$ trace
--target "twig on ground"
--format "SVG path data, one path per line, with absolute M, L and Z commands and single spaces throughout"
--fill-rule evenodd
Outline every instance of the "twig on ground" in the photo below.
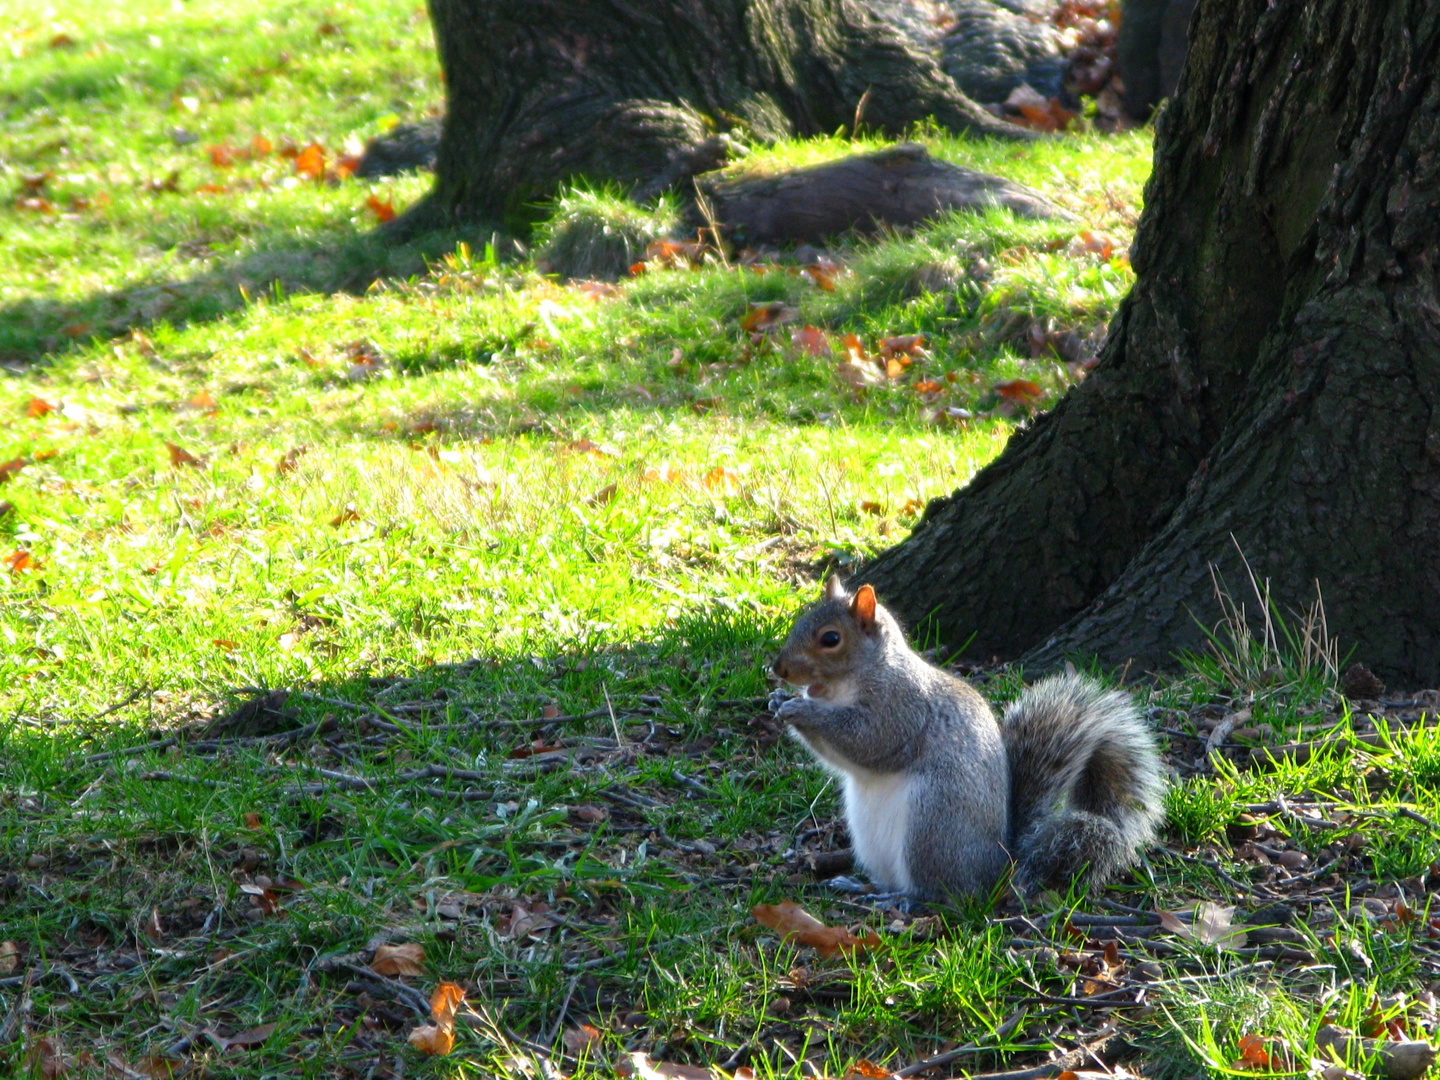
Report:
M 901 1079 L 934 1069 L 939 1068 L 963 1057 L 996 1049 L 993 1043 L 1003 1042 L 1025 1018 L 1027 1010 L 1022 1008 L 1009 1015 L 996 1029 L 993 1038 L 983 1045 L 977 1042 L 972 1042 L 912 1064 L 895 1071 L 892 1076 Z

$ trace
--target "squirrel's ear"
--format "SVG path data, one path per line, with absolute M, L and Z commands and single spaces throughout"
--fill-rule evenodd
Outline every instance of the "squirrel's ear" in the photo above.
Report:
M 829 600 L 845 597 L 847 594 L 842 580 L 838 574 L 832 573 L 826 579 L 824 587 L 824 599 Z
M 870 633 L 874 628 L 877 604 L 875 594 L 872 586 L 865 584 L 858 589 L 851 601 L 850 612 L 857 620 L 865 632 Z

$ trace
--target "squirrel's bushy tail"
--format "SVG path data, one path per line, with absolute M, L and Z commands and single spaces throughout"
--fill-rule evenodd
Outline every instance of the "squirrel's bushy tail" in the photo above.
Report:
M 1127 694 L 1106 690 L 1087 678 L 1072 674 L 1044 679 L 1027 690 L 1006 710 L 1003 727 L 1011 771 L 1010 836 L 1022 887 L 1062 886 L 1080 867 L 1088 867 L 1087 879 L 1100 884 L 1135 861 L 1137 849 L 1150 840 L 1163 812 L 1163 783 L 1154 738 Z

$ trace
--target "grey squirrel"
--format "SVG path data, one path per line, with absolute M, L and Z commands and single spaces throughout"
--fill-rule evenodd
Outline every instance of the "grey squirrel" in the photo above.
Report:
M 1050 677 L 1023 691 L 998 724 L 989 704 L 972 686 L 927 662 L 907 644 L 902 628 L 866 584 L 851 594 L 832 576 L 821 600 L 800 613 L 772 667 L 776 676 L 805 690 L 781 704 L 775 714 L 844 784 L 845 814 L 856 858 L 878 888 L 932 898 L 988 892 L 1015 861 L 1017 885 L 1024 890 L 1061 885 L 1081 873 L 1100 884 L 1133 863 L 1162 816 L 1163 779 L 1154 739 L 1128 697 L 1075 674 Z

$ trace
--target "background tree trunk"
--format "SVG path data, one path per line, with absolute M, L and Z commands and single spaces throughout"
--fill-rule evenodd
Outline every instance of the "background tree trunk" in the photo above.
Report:
M 865 126 L 894 134 L 930 116 L 945 127 L 1015 137 L 1027 134 L 997 119 L 964 96 L 933 60 L 914 51 L 893 28 L 874 20 L 856 0 L 664 0 L 640 4 L 619 0 L 429 0 L 447 87 L 447 110 L 437 164 L 437 185 L 418 215 L 428 222 L 463 221 L 515 223 L 533 214 L 533 205 L 571 177 L 631 186 L 677 181 L 716 162 L 715 134 L 737 129 L 758 140 L 827 133 L 852 126 L 862 99 Z
M 1041 667 L 1076 652 L 1161 668 L 1181 649 L 1199 648 L 1218 615 L 1208 568 L 1214 562 L 1235 591 L 1250 591 L 1238 546 L 1284 610 L 1306 607 L 1320 584 L 1332 634 L 1384 676 L 1415 684 L 1440 681 L 1440 204 L 1440 0 L 1201 0 L 1178 92 L 1158 124 L 1154 168 L 1132 254 L 1138 281 L 1114 320 L 1092 377 L 1022 433 L 967 488 L 931 505 L 913 536 L 862 573 L 911 622 L 931 621 L 943 638 L 982 656 L 1027 657 Z

